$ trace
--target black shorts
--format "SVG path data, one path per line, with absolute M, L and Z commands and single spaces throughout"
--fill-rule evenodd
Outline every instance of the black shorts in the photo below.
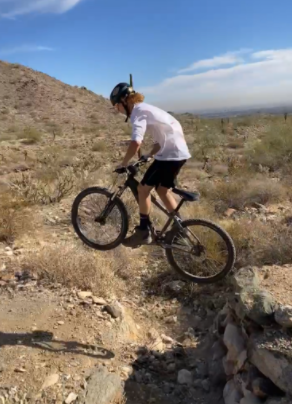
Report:
M 152 186 L 156 188 L 160 186 L 170 189 L 175 187 L 176 178 L 184 164 L 186 163 L 186 160 L 176 161 L 163 161 L 155 160 L 146 172 L 141 182 L 142 185 Z

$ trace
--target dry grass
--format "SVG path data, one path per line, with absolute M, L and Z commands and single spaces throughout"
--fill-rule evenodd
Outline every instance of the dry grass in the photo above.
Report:
M 237 266 L 256 265 L 283 265 L 292 262 L 292 227 L 282 223 L 264 223 L 256 219 L 252 221 L 247 219 L 241 219 L 237 221 L 226 221 L 221 223 L 231 236 L 235 243 L 237 251 Z
M 46 279 L 51 282 L 57 282 L 69 287 L 75 286 L 83 290 L 90 290 L 99 297 L 107 298 L 117 294 L 122 290 L 123 282 L 119 275 L 119 261 L 110 253 L 106 253 L 98 252 L 86 249 L 84 246 L 78 246 L 72 243 L 64 242 L 55 246 L 49 245 L 37 252 L 32 253 L 23 259 L 22 266 L 29 267 L 32 271 L 37 273 L 41 278 Z
M 96 142 L 95 142 L 92 147 L 92 151 L 97 152 L 103 152 L 107 151 L 107 145 L 105 141 L 101 140 Z
M 203 197 L 209 200 L 214 204 L 218 213 L 223 213 L 227 208 L 242 209 L 255 203 L 265 204 L 283 201 L 287 198 L 287 190 L 284 185 L 279 182 L 274 181 L 267 177 L 261 176 L 255 178 L 235 176 L 228 179 L 228 181 L 221 180 L 217 182 L 204 183 L 199 187 Z

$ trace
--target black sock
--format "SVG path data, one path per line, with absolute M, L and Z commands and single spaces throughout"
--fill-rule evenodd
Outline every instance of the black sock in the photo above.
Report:
M 141 214 L 140 212 L 140 226 L 139 226 L 141 230 L 147 230 L 145 229 L 149 228 L 151 221 L 150 223 L 149 215 Z

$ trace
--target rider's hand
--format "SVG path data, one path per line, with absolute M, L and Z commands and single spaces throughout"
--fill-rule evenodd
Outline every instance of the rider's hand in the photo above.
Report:
M 122 164 L 119 165 L 115 168 L 114 172 L 121 173 L 125 172 L 126 171 L 126 167 Z
M 141 156 L 140 160 L 145 161 L 146 161 L 146 162 L 151 160 L 153 158 L 150 154 L 146 154 Z

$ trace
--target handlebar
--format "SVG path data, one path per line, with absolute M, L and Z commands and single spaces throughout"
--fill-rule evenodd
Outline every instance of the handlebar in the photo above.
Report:
M 125 167 L 121 167 L 114 170 L 114 173 L 122 174 L 127 172 L 130 171 L 131 173 L 131 168 L 138 167 L 152 160 L 152 158 L 151 157 L 141 156 L 141 158 L 137 161 L 136 162 Z

